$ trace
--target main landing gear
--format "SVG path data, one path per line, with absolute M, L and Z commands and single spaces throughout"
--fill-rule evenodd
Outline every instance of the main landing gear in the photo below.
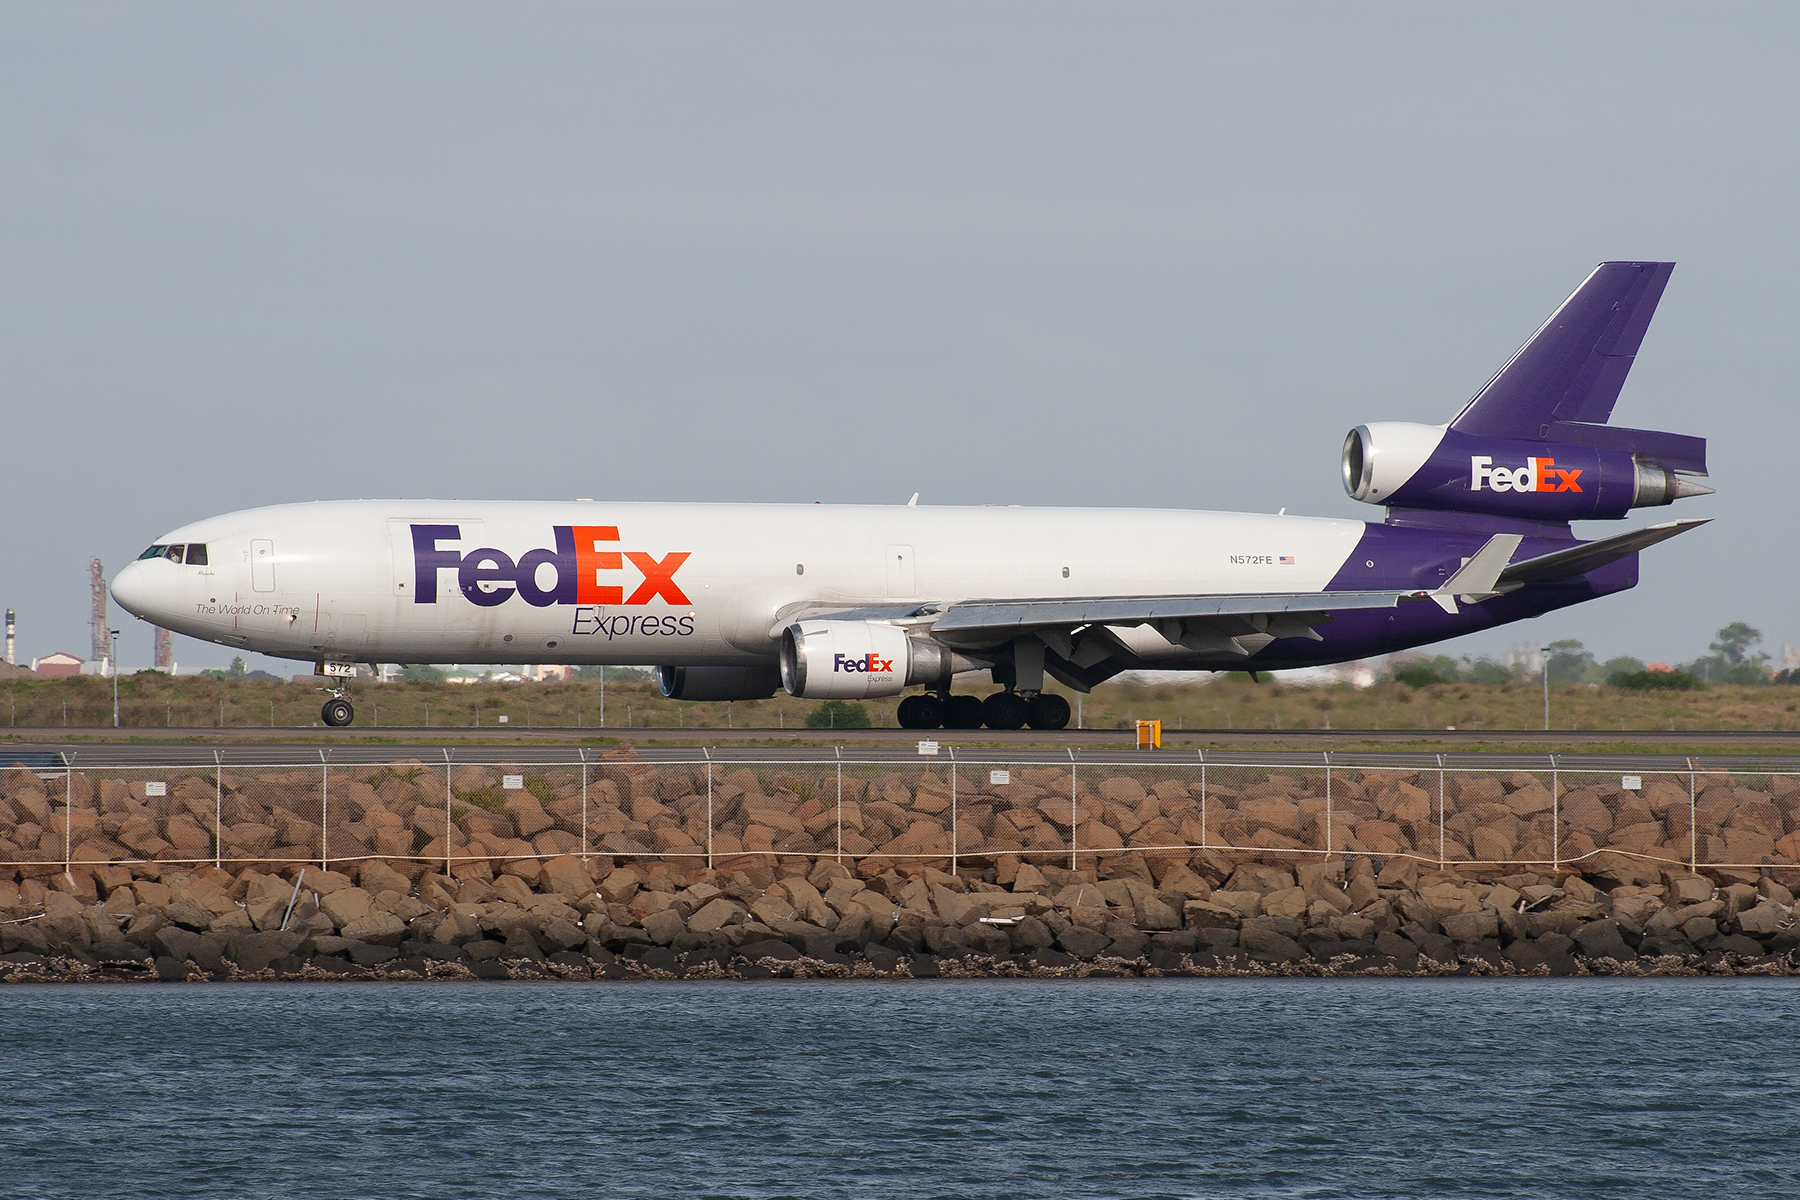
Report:
M 983 726 L 997 730 L 1016 730 L 1028 726 L 1040 730 L 1056 730 L 1066 728 L 1071 715 L 1070 705 L 1060 696 L 1043 691 L 1029 697 L 1015 691 L 1000 691 L 982 699 L 968 695 L 941 696 L 929 693 L 905 697 L 899 704 L 897 715 L 901 727 L 911 729 L 977 729 Z

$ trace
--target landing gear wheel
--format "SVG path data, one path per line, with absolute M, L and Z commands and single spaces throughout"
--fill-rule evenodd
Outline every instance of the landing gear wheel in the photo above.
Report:
M 903 697 L 896 710 L 896 717 L 901 728 L 910 729 L 921 729 L 929 727 L 921 723 L 919 709 L 919 701 L 927 697 L 917 695 Z
M 322 708 L 321 713 L 324 724 L 329 727 L 340 728 L 350 726 L 354 718 L 354 709 L 348 701 L 341 699 L 333 699 L 326 702 Z
M 936 696 L 929 694 L 922 694 L 912 697 L 913 702 L 911 710 L 912 722 L 907 728 L 926 730 L 938 728 L 943 722 L 943 704 Z
M 987 697 L 983 704 L 983 719 L 988 728 L 998 730 L 1017 730 L 1025 727 L 1030 709 L 1026 700 L 1014 692 L 998 692 Z
M 1067 727 L 1071 714 L 1070 707 L 1065 698 L 1044 691 L 1030 701 L 1027 721 L 1031 728 L 1039 730 L 1059 730 Z
M 978 729 L 982 726 L 984 718 L 984 707 L 980 698 L 969 695 L 953 695 L 944 705 L 944 726 L 950 729 L 969 730 Z

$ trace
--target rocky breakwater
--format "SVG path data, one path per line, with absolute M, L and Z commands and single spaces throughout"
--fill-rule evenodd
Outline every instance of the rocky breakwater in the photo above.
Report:
M 1772 876 L 1749 883 L 1649 870 L 1624 860 L 1584 872 L 1479 876 L 1423 869 L 1411 859 L 1333 858 L 1313 862 L 1237 861 L 1211 852 L 1179 857 L 1117 854 L 1084 871 L 1034 865 L 1005 854 L 989 867 L 952 874 L 928 867 L 757 856 L 722 869 L 566 855 L 453 878 L 418 863 L 367 860 L 344 871 L 288 868 L 280 873 L 141 863 L 112 865 L 46 880 L 0 881 L 0 978 L 11 980 L 393 979 L 891 977 L 1006 975 L 1500 975 L 1793 973 L 1800 956 L 1792 893 Z

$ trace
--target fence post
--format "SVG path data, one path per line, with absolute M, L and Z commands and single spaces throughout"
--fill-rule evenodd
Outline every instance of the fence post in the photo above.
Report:
M 952 788 L 952 827 L 951 831 L 952 845 L 951 864 L 953 877 L 957 874 L 958 865 L 957 814 L 958 807 L 957 770 L 954 745 L 949 747 L 950 767 L 950 776 Z
M 445 872 L 448 877 L 451 872 L 451 837 L 450 839 L 452 794 L 451 774 L 452 768 L 448 748 L 441 748 L 445 760 L 446 776 L 445 810 L 446 825 L 444 838 Z
M 328 751 L 320 750 L 322 767 L 321 792 L 321 870 L 329 871 L 328 842 Z
M 581 835 L 582 857 L 584 863 L 590 856 L 588 838 L 588 766 L 585 755 L 585 748 L 577 748 L 581 761 L 582 779 L 582 831 Z
M 1071 793 L 1070 870 L 1074 872 L 1077 868 L 1077 833 L 1078 811 L 1076 761 L 1074 748 L 1068 750 L 1071 764 Z
M 1439 783 L 1439 793 L 1438 798 L 1440 835 L 1439 840 L 1439 870 L 1443 870 L 1445 863 L 1445 779 L 1442 754 L 1437 754 L 1436 758 L 1438 767 Z
M 1553 873 L 1560 871 L 1560 796 L 1558 764 L 1555 755 L 1549 755 L 1551 765 L 1553 801 L 1552 812 L 1552 835 Z
M 1690 874 L 1697 874 L 1697 817 L 1696 794 L 1696 777 L 1694 760 L 1690 757 L 1686 759 L 1690 781 Z
M 72 825 L 73 821 L 72 798 L 72 784 L 74 751 L 65 754 L 65 878 L 73 888 L 71 863 L 72 851 Z
M 1207 822 L 1207 769 L 1204 757 L 1204 750 L 1199 750 L 1201 793 L 1200 799 L 1201 807 L 1201 850 L 1209 849 Z
M 842 776 L 841 747 L 837 747 L 836 752 L 836 803 L 835 807 L 836 821 L 836 860 L 841 864 L 843 855 L 842 842 Z
M 215 869 L 220 869 L 222 864 L 221 855 L 222 825 L 222 754 L 215 749 L 214 754 L 215 762 Z
M 1325 857 L 1328 862 L 1333 849 L 1332 810 L 1332 768 L 1330 760 L 1330 752 L 1326 751 L 1323 755 L 1325 765 L 1326 797 L 1326 822 Z
M 710 749 L 703 747 L 703 753 L 706 759 L 707 783 L 707 816 L 706 861 L 709 871 L 713 866 L 713 847 L 714 799 L 713 770 Z

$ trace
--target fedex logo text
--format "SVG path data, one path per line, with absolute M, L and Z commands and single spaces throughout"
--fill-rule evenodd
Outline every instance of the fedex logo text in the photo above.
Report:
M 552 526 L 554 548 L 531 549 L 515 559 L 501 550 L 485 546 L 465 552 L 440 544 L 461 538 L 457 525 L 411 525 L 415 569 L 413 603 L 436 604 L 440 570 L 455 570 L 459 589 L 470 603 L 483 607 L 496 607 L 517 594 L 535 608 L 553 605 L 647 605 L 658 599 L 675 606 L 691 604 L 673 577 L 690 556 L 689 552 L 668 552 L 660 560 L 645 552 L 598 549 L 601 544 L 620 541 L 617 526 Z M 628 596 L 623 584 L 601 583 L 604 574 L 624 571 L 628 561 L 640 578 Z M 552 583 L 541 587 L 542 571 L 551 567 Z
M 1583 469 L 1558 469 L 1553 458 L 1527 457 L 1525 466 L 1514 469 L 1492 466 L 1491 456 L 1471 456 L 1470 490 L 1481 491 L 1484 483 L 1494 492 L 1579 492 L 1583 490 L 1577 481 Z
M 833 672 L 866 673 L 893 673 L 893 659 L 885 659 L 870 653 L 859 657 L 848 657 L 842 654 L 834 654 Z

